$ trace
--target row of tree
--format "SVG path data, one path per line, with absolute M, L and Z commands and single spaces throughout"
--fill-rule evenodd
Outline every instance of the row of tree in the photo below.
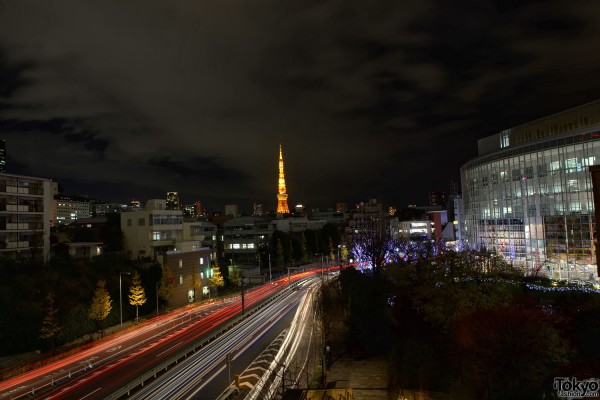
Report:
M 103 281 L 106 292 L 114 296 L 119 290 L 119 275 L 121 271 L 138 272 L 146 299 L 158 297 L 162 306 L 168 307 L 173 290 L 173 273 L 167 269 L 163 270 L 158 263 L 150 261 L 129 260 L 123 253 L 124 240 L 119 225 L 119 218 L 111 217 L 105 226 L 96 230 L 84 229 L 73 229 L 68 232 L 72 241 L 100 241 L 104 242 L 103 255 L 89 260 L 70 258 L 67 245 L 60 245 L 52 235 L 52 249 L 47 264 L 33 259 L 26 261 L 0 260 L 0 274 L 3 278 L 0 282 L 0 325 L 12 328 L 0 330 L 0 356 L 42 349 L 48 349 L 86 336 L 98 330 L 99 325 L 106 326 L 118 325 L 120 319 L 119 310 L 104 306 L 102 313 L 95 314 L 101 319 L 90 318 L 90 304 L 99 282 Z M 267 267 L 270 257 L 274 272 L 284 272 L 286 267 L 313 261 L 323 253 L 333 260 L 338 244 L 342 243 L 338 228 L 332 224 L 326 224 L 321 230 L 309 230 L 300 234 L 290 234 L 278 231 L 273 234 L 269 243 L 259 249 L 260 264 Z M 215 270 L 210 286 L 220 288 L 236 285 L 236 276 L 230 277 L 224 260 L 220 260 Z M 123 308 L 123 320 L 154 312 L 154 305 L 147 301 L 135 307 L 135 316 L 129 307 Z M 200 276 L 194 276 L 194 289 L 198 289 L 201 283 Z

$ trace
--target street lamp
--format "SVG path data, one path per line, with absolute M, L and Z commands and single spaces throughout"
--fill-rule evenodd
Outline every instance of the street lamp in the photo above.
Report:
M 121 329 L 123 324 L 122 317 L 122 276 L 123 274 L 127 275 L 131 275 L 131 273 L 129 272 L 119 272 L 119 289 L 120 309 L 120 323 Z
M 271 261 L 271 257 L 270 252 L 268 256 L 269 266 L 269 280 L 271 284 L 272 282 L 272 278 Z
M 243 271 L 241 271 L 238 267 L 238 271 L 241 288 L 241 304 L 242 308 L 241 312 L 243 316 L 245 309 L 245 305 L 244 290 Z M 233 272 L 233 268 L 237 268 L 233 265 L 233 261 L 234 260 L 230 259 L 232 265 L 232 270 Z

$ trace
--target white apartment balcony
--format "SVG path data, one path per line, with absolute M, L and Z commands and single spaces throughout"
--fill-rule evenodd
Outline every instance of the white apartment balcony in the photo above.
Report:
M 8 241 L 4 242 L 0 242 L 0 250 L 11 250 L 28 249 L 30 248 L 29 243 L 29 241 Z
M 29 230 L 29 223 L 6 223 L 6 230 Z
M 176 239 L 160 239 L 158 240 L 152 240 L 150 244 L 151 247 L 173 246 L 176 244 Z
M 11 212 L 28 212 L 29 210 L 29 206 L 27 205 L 21 205 L 7 204 L 6 207 L 6 211 Z
M 156 224 L 151 226 L 151 230 L 154 231 L 182 231 L 184 225 L 180 224 Z

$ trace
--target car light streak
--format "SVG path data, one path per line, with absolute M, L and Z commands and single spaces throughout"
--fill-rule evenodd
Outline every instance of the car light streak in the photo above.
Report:
M 228 353 L 234 353 L 233 359 L 251 346 L 262 336 L 260 332 L 266 332 L 295 306 L 293 298 L 298 298 L 297 292 L 293 295 L 288 293 L 265 308 L 249 321 L 245 321 L 231 330 L 227 334 L 218 338 L 169 371 L 150 384 L 145 386 L 138 392 L 133 395 L 133 399 L 168 399 L 190 398 L 196 396 L 216 376 L 226 368 L 222 363 Z M 259 334 L 254 333 L 259 330 Z
M 241 296 L 233 296 L 221 302 L 212 302 L 170 314 L 154 318 L 137 328 L 93 345 L 82 346 L 80 350 L 70 356 L 16 377 L 0 382 L 0 399 L 8 395 L 13 399 L 36 394 L 46 386 L 60 384 L 74 376 L 85 374 L 76 385 L 54 389 L 47 393 L 48 398 L 65 397 L 94 384 L 100 379 L 113 380 L 112 384 L 119 381 L 123 386 L 138 375 L 142 375 L 156 364 L 137 361 L 144 359 L 144 355 L 159 347 L 167 346 L 175 340 L 181 341 L 153 358 L 160 362 L 164 362 L 162 355 L 175 347 L 190 346 L 193 341 L 203 340 L 202 336 L 241 313 Z M 275 285 L 267 284 L 246 292 L 246 308 L 250 309 L 269 296 L 290 300 L 283 293 L 288 285 L 314 273 L 314 271 L 297 274 L 274 281 Z M 94 398 L 106 397 L 109 392 L 105 384 L 84 395 Z M 143 364 L 131 369 L 127 366 L 131 361 Z M 102 370 L 89 370 L 102 364 Z M 237 343 L 238 348 L 244 348 L 244 345 Z M 174 334 L 173 328 L 179 328 Z M 246 335 L 251 338 L 257 335 Z M 268 325 L 263 320 L 262 325 Z

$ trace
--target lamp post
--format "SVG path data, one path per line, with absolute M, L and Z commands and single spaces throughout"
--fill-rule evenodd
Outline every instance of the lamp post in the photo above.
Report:
M 270 283 L 272 283 L 272 279 L 271 264 L 271 259 L 270 252 L 268 257 L 269 265 L 269 279 Z
M 122 317 L 122 276 L 123 274 L 127 275 L 131 275 L 131 273 L 129 272 L 119 272 L 119 288 L 120 316 L 120 323 L 121 329 L 123 324 Z
M 238 269 L 239 279 L 240 279 L 241 291 L 241 307 L 242 305 L 241 314 L 243 315 L 245 311 L 245 306 L 244 289 L 243 272 Z M 233 264 L 233 260 L 231 259 L 230 259 L 232 266 L 232 272 L 235 267 Z
M 257 253 L 258 259 L 258 275 L 261 276 L 261 280 L 262 279 L 261 272 L 261 256 L 260 252 Z M 262 282 L 264 283 L 264 279 Z
M 245 310 L 245 303 L 244 292 L 244 288 L 243 273 L 240 273 L 241 292 L 241 303 L 242 309 L 241 311 L 242 315 L 244 314 Z

